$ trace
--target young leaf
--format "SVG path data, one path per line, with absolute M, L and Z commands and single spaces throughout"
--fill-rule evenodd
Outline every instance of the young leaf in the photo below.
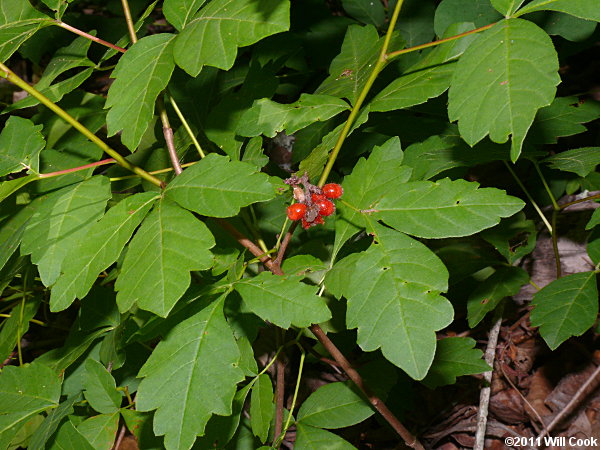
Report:
M 489 0 L 442 0 L 436 9 L 434 20 L 434 28 L 437 36 L 442 37 L 450 25 L 460 22 L 470 22 L 474 24 L 476 28 L 484 26 L 497 21 L 503 17 L 491 5 Z
M 342 46 L 340 54 L 333 59 L 329 68 L 329 77 L 316 89 L 315 94 L 324 94 L 349 99 L 353 105 L 366 82 L 373 66 L 378 58 L 380 49 L 383 42 L 379 37 L 376 29 L 371 25 L 364 26 L 352 25 L 347 30 Z
M 157 197 L 156 193 L 148 192 L 133 195 L 123 200 L 110 210 L 97 222 L 89 228 L 86 238 L 79 241 L 78 245 L 72 248 L 65 258 L 61 275 L 51 291 L 50 305 L 51 311 L 60 311 L 67 308 L 73 302 L 76 297 L 82 299 L 86 296 L 100 272 L 115 262 L 133 233 L 152 206 Z
M 517 198 L 509 196 L 503 191 L 493 188 L 478 188 L 479 183 L 462 180 L 450 180 L 446 178 L 436 182 L 422 181 L 409 182 L 400 186 L 373 206 L 378 211 L 376 215 L 398 230 L 418 237 L 433 238 L 468 236 L 498 223 L 502 217 L 509 217 L 523 208 L 524 202 Z
M 522 268 L 511 266 L 500 268 L 489 277 L 478 285 L 468 298 L 467 305 L 469 326 L 473 328 L 484 318 L 487 313 L 495 309 L 498 304 L 502 299 L 516 294 L 520 291 L 521 287 L 529 282 L 529 275 Z
M 162 199 L 156 206 L 153 212 L 147 217 L 131 242 L 115 287 L 118 292 L 117 301 L 120 311 L 127 311 L 135 302 L 140 308 L 153 312 L 159 316 L 166 317 L 175 304 L 188 288 L 190 283 L 190 271 L 207 269 L 212 265 L 213 257 L 209 249 L 215 245 L 213 236 L 206 226 L 190 212 L 181 208 L 170 200 Z
M 165 0 L 163 6 L 163 13 L 168 22 L 178 30 L 181 31 L 199 9 L 207 0 Z
M 306 327 L 314 323 L 321 323 L 331 319 L 331 314 L 324 300 L 316 295 L 317 287 L 302 283 L 298 277 L 286 277 L 273 275 L 269 272 L 264 272 L 255 277 L 243 279 L 236 283 L 234 287 L 241 295 L 248 309 L 263 319 L 271 322 L 285 329 L 289 328 L 291 324 L 298 327 Z
M 270 425 L 274 414 L 273 391 L 272 383 L 270 377 L 266 374 L 261 374 L 252 388 L 250 404 L 250 411 L 251 425 L 254 435 L 258 437 L 262 444 L 265 442 L 268 436 Z
M 519 11 L 519 15 L 542 10 L 550 10 L 562 12 L 584 19 L 600 21 L 600 11 L 596 2 L 592 0 L 534 0 Z
M 322 429 L 301 423 L 297 423 L 296 434 L 296 440 L 294 446 L 294 450 L 313 450 L 317 449 L 338 450 L 357 450 L 354 446 L 337 435 Z
M 21 45 L 24 42 L 36 33 L 40 29 L 53 23 L 52 19 L 33 8 L 28 0 L 12 0 L 9 2 L 0 2 L 0 62 L 5 62 Z
M 380 28 L 384 25 L 385 19 L 385 10 L 383 4 L 378 1 L 367 2 L 363 0 L 342 0 L 342 6 L 348 15 L 363 23 L 373 25 Z
M 535 306 L 531 313 L 531 326 L 540 327 L 540 333 L 550 348 L 554 350 L 562 343 L 572 336 L 579 336 L 589 329 L 595 322 L 598 311 L 598 291 L 596 283 L 596 275 L 594 271 L 573 274 L 555 280 L 534 295 L 532 303 Z
M 551 40 L 547 34 L 533 23 L 519 19 L 508 19 L 500 22 L 490 29 L 482 33 L 465 52 L 458 62 L 450 88 L 448 113 L 451 121 L 458 120 L 460 134 L 468 144 L 473 145 L 489 134 L 492 141 L 503 144 L 512 133 L 511 157 L 514 162 L 520 155 L 523 141 L 538 109 L 551 103 L 556 91 L 556 86 L 560 81 L 558 74 L 558 59 Z
M 0 440 L 4 441 L 4 433 L 10 434 L 12 429 L 16 434 L 19 425 L 32 416 L 39 413 L 58 406 L 61 390 L 61 384 L 58 376 L 49 368 L 42 364 L 35 362 L 18 367 L 14 366 L 5 366 L 0 374 L 0 403 L 2 407 L 2 413 L 0 417 Z
M 432 389 L 437 387 L 456 383 L 456 376 L 458 376 L 482 373 L 491 370 L 490 366 L 482 359 L 483 353 L 480 349 L 475 349 L 476 340 L 470 338 L 456 337 L 450 337 L 438 341 L 435 357 L 429 372 L 422 382 L 428 387 Z
M 41 279 L 45 286 L 50 286 L 55 283 L 60 273 L 63 262 L 66 256 L 87 234 L 90 228 L 104 213 L 107 201 L 111 198 L 110 183 L 106 177 L 97 176 L 76 185 L 66 187 L 47 196 L 29 221 L 22 240 L 21 249 L 21 255 L 31 254 L 32 262 L 38 265 L 38 269 Z
M 213 0 L 198 12 L 177 37 L 174 49 L 174 54 L 177 64 L 192 76 L 196 77 L 204 65 L 212 66 L 227 70 L 233 66 L 237 52 L 237 48 L 250 45 L 268 36 L 288 30 L 289 26 L 289 0 Z
M 236 215 L 242 207 L 257 202 L 269 200 L 275 196 L 274 191 L 265 174 L 257 173 L 257 168 L 250 164 L 236 161 L 230 161 L 228 157 L 221 156 L 213 153 L 187 169 L 170 183 L 165 191 L 165 197 L 175 201 L 185 208 L 201 214 L 216 217 L 228 217 Z
M 77 426 L 77 430 L 81 433 L 92 446 L 95 449 L 110 449 L 115 441 L 118 429 L 120 415 L 118 411 L 109 414 L 105 414 L 89 417 Z
M 46 144 L 41 132 L 43 125 L 35 125 L 30 120 L 15 116 L 11 116 L 0 134 L 0 176 L 2 176 L 27 169 L 34 172 L 38 172 L 39 168 L 39 154 Z
M 595 170 L 596 166 L 600 163 L 600 147 L 585 147 L 587 148 L 582 148 L 570 150 L 548 157 L 543 162 L 548 164 L 552 168 L 564 171 L 572 172 L 582 177 L 586 177 L 590 173 Z
M 85 363 L 85 378 L 84 385 L 85 389 L 84 394 L 85 398 L 93 409 L 101 413 L 109 414 L 118 411 L 121 404 L 122 398 L 120 393 L 116 388 L 116 384 L 114 378 L 100 362 L 90 358 Z
M 139 144 L 153 116 L 155 102 L 160 92 L 166 87 L 174 68 L 172 49 L 174 34 L 162 33 L 146 37 L 141 39 L 128 50 L 121 58 L 111 76 L 116 79 L 110 87 L 105 108 L 110 108 L 106 118 L 109 136 L 115 135 L 118 131 L 123 130 L 121 137 L 123 143 L 133 152 Z
M 335 382 L 321 387 L 311 394 L 303 403 L 298 413 L 297 422 L 305 425 L 309 425 L 320 428 L 334 429 L 348 427 L 364 421 L 375 412 L 368 401 L 357 393 L 349 383 Z
M 344 101 L 335 97 L 323 95 L 302 94 L 299 100 L 291 104 L 280 104 L 267 99 L 262 99 L 255 101 L 252 107 L 244 113 L 237 128 L 237 133 L 242 136 L 252 137 L 262 134 L 272 138 L 279 132 L 285 130 L 287 134 L 291 134 L 317 121 L 324 121 L 348 109 L 349 105 Z
M 157 436 L 165 435 L 165 447 L 169 449 L 190 448 L 198 435 L 202 435 L 208 420 L 213 414 L 228 415 L 232 414 L 231 405 L 236 389 L 236 384 L 244 378 L 242 370 L 238 367 L 239 353 L 235 340 L 223 314 L 224 295 L 218 300 L 206 305 L 201 311 L 175 326 L 163 341 L 159 343 L 148 360 L 140 370 L 138 376 L 144 378 L 138 388 L 137 407 L 139 411 L 157 410 L 154 417 L 154 431 Z
M 439 294 L 447 289 L 448 272 L 436 255 L 423 244 L 403 234 L 374 223 L 371 231 L 375 233 L 375 241 L 367 251 L 361 253 L 352 272 L 348 273 L 345 295 L 348 300 L 348 306 L 346 319 L 348 328 L 358 328 L 358 343 L 364 351 L 373 351 L 381 347 L 383 355 L 391 362 L 402 369 L 414 379 L 423 379 L 434 357 L 436 342 L 435 332 L 452 322 L 453 312 L 451 304 Z
M 467 37 L 440 45 L 430 52 L 420 61 L 406 70 L 404 74 L 393 81 L 374 98 L 370 104 L 371 111 L 388 111 L 405 108 L 425 102 L 429 99 L 439 96 L 448 89 L 456 64 L 448 62 L 459 57 L 476 37 Z M 458 23 L 450 26 L 445 35 L 447 37 L 462 33 L 473 29 L 473 25 L 469 23 Z

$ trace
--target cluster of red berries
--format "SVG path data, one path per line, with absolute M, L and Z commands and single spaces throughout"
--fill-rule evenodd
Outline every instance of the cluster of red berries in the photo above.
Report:
M 294 185 L 294 198 L 298 201 L 287 208 L 287 215 L 289 219 L 294 221 L 301 220 L 303 228 L 307 229 L 315 225 L 324 224 L 324 217 L 329 216 L 335 212 L 335 206 L 331 199 L 339 198 L 343 193 L 342 187 L 338 184 L 330 183 L 320 188 L 310 184 L 305 180 L 297 179 L 289 183 Z M 304 191 L 297 186 L 302 180 L 305 188 Z

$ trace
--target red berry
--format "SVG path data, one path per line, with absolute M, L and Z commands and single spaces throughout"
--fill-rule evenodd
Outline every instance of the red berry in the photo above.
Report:
M 304 218 L 302 218 L 302 227 L 305 229 L 311 228 L 309 227 L 314 226 L 321 224 L 324 224 L 324 221 L 321 215 L 317 215 L 317 216 L 314 220 L 310 222 L 308 221 Z
M 326 196 L 322 194 L 318 194 L 314 193 L 311 197 L 313 202 L 316 203 L 323 200 L 327 200 L 327 198 Z
M 325 185 L 324 185 L 322 189 L 323 194 L 328 198 L 333 199 L 339 198 L 343 193 L 343 188 L 338 184 L 334 183 L 330 183 Z
M 335 210 L 336 209 L 334 204 L 329 200 L 325 199 L 321 200 L 319 200 L 314 203 L 319 207 L 319 214 L 323 216 L 330 216 Z
M 304 215 L 306 211 L 306 205 L 301 203 L 296 203 L 287 207 L 287 215 L 290 220 L 296 221 L 304 217 Z

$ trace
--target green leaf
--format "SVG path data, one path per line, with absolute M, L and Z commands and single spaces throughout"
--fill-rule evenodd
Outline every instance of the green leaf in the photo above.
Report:
M 223 297 L 207 305 L 199 312 L 175 326 L 163 341 L 159 343 L 148 360 L 140 370 L 138 377 L 144 377 L 138 389 L 137 400 L 137 409 L 141 411 L 157 410 L 154 417 L 154 431 L 157 436 L 165 435 L 165 447 L 169 449 L 190 448 L 198 435 L 202 435 L 207 422 L 212 414 L 228 415 L 232 413 L 231 405 L 236 389 L 236 384 L 244 378 L 242 370 L 238 367 L 239 353 L 232 331 L 228 325 L 223 314 Z
M 292 134 L 314 122 L 327 120 L 344 111 L 349 109 L 349 105 L 344 101 L 335 97 L 323 95 L 302 94 L 299 100 L 291 104 L 280 104 L 267 99 L 256 100 L 251 108 L 244 113 L 240 120 L 237 130 L 238 135 L 251 137 L 263 134 L 269 137 L 274 137 L 279 132 L 285 130 L 287 134 Z
M 331 318 L 331 314 L 324 300 L 316 295 L 317 287 L 302 283 L 298 277 L 292 277 L 276 276 L 269 272 L 264 272 L 255 277 L 241 280 L 235 284 L 235 288 L 241 295 L 248 309 L 263 319 L 271 322 L 285 329 L 289 328 L 291 324 L 298 327 L 307 327 L 312 324 L 325 322 Z
M 511 157 L 514 162 L 519 157 L 524 139 L 538 109 L 551 103 L 556 91 L 556 86 L 560 81 L 558 74 L 558 59 L 551 40 L 547 34 L 533 23 L 519 19 L 508 19 L 498 23 L 478 36 L 458 62 L 450 88 L 448 113 L 451 121 L 457 120 L 461 135 L 469 145 L 473 145 L 489 134 L 492 141 L 503 144 L 512 133 Z
M 0 5 L 0 62 L 5 62 L 20 46 L 24 42 L 32 36 L 40 29 L 53 23 L 52 19 L 33 8 L 28 0 L 12 0 L 9 2 L 2 2 Z
M 109 136 L 115 135 L 118 131 L 123 130 L 121 137 L 123 143 L 132 151 L 136 149 L 140 142 L 153 117 L 155 102 L 159 94 L 166 86 L 174 69 L 173 50 L 172 46 L 174 35 L 166 33 L 162 33 L 143 38 L 133 45 L 120 59 L 112 75 L 116 79 L 110 87 L 105 108 L 110 108 L 106 120 Z
M 182 30 L 198 10 L 207 0 L 165 0 L 163 6 L 163 13 L 168 22 L 178 30 Z
M 15 116 L 11 116 L 0 134 L 0 176 L 2 176 L 26 169 L 35 173 L 39 171 L 39 154 L 46 144 L 41 132 L 43 125 L 35 125 L 30 120 Z
M 30 325 L 29 321 L 34 317 L 38 310 L 40 303 L 40 297 L 28 298 L 24 303 L 18 302 L 10 311 L 10 317 L 3 320 L 0 332 L 0 360 L 5 361 L 9 358 L 11 353 L 15 348 L 18 342 L 20 342 L 22 337 L 28 330 Z
M 485 316 L 489 312 L 495 309 L 498 304 L 503 298 L 515 295 L 519 292 L 522 286 L 528 283 L 529 279 L 529 275 L 522 268 L 511 266 L 500 267 L 500 268 L 484 281 L 480 282 L 470 295 L 467 302 L 468 320 L 470 328 L 475 327 Z
M 344 294 L 348 300 L 348 306 L 346 319 L 348 328 L 358 328 L 358 343 L 364 351 L 374 351 L 380 347 L 384 356 L 414 379 L 423 379 L 434 357 L 436 342 L 435 332 L 452 322 L 453 312 L 451 304 L 439 294 L 447 289 L 448 272 L 436 255 L 421 243 L 403 234 L 374 223 L 371 231 L 375 233 L 375 242 L 357 260 L 353 271 L 349 271 Z
M 258 378 L 252 388 L 251 395 L 250 411 L 251 425 L 254 435 L 258 437 L 263 444 L 268 437 L 270 425 L 274 415 L 273 390 L 271 379 L 267 374 L 261 374 Z
M 110 414 L 105 414 L 89 417 L 77 426 L 77 430 L 81 433 L 92 446 L 95 449 L 111 449 L 117 436 L 120 415 L 119 410 Z
M 33 201 L 28 205 L 21 208 L 10 216 L 7 220 L 1 222 L 0 231 L 0 268 L 4 267 L 20 244 L 23 234 L 28 222 L 39 204 L 39 201 Z
M 450 25 L 460 22 L 470 22 L 474 24 L 476 28 L 484 26 L 497 21 L 502 17 L 492 6 L 489 0 L 442 0 L 437 7 L 434 18 L 434 28 L 437 36 L 442 37 Z
M 39 176 L 35 174 L 32 174 L 27 176 L 22 177 L 11 180 L 0 182 L 0 202 L 1 202 L 24 186 L 34 181 L 39 180 Z
M 231 161 L 226 157 L 215 154 L 211 154 L 186 170 L 169 184 L 165 191 L 165 196 L 175 201 L 185 208 L 203 215 L 214 217 L 228 217 L 236 215 L 242 207 L 257 202 L 269 200 L 275 196 L 273 189 L 266 174 L 257 173 L 257 168 L 251 164 L 235 161 Z
M 455 337 L 450 337 L 438 341 L 435 357 L 428 375 L 422 380 L 423 384 L 432 389 L 441 386 L 453 384 L 456 382 L 456 377 L 459 376 L 482 373 L 491 370 L 490 366 L 482 359 L 483 353 L 480 349 L 474 349 L 476 342 L 473 338 Z
M 409 182 L 402 185 L 382 198 L 374 207 L 378 211 L 376 215 L 398 230 L 415 236 L 427 238 L 437 238 L 467 236 L 498 224 L 501 218 L 511 216 L 523 208 L 524 202 L 517 198 L 509 196 L 503 191 L 493 188 L 479 188 L 479 183 L 462 180 L 450 180 L 446 178 L 436 182 L 422 181 Z
M 586 225 L 585 230 L 589 230 L 593 228 L 600 223 L 600 208 L 596 208 L 593 213 L 591 217 Z
M 525 214 L 521 212 L 512 217 L 504 220 L 495 227 L 481 233 L 481 237 L 494 246 L 499 253 L 512 265 L 519 259 L 533 251 L 536 245 L 537 236 L 536 225 L 534 221 L 530 220 L 526 220 Z
M 32 416 L 39 413 L 58 406 L 61 390 L 61 383 L 59 377 L 49 368 L 39 363 L 35 362 L 18 367 L 14 366 L 5 366 L 0 374 L 0 403 L 2 407 L 2 413 L 0 417 L 0 436 L 19 425 Z
M 592 36 L 598 24 L 596 22 L 572 16 L 568 14 L 555 11 L 544 11 L 542 12 L 537 12 L 534 16 L 530 16 L 529 19 L 538 24 L 550 35 L 557 35 L 573 42 L 580 42 L 586 40 Z
M 61 267 L 66 256 L 87 234 L 90 228 L 104 213 L 107 201 L 111 198 L 110 183 L 106 177 L 98 176 L 78 184 L 66 187 L 49 195 L 43 200 L 35 213 L 28 223 L 22 239 L 21 250 L 22 255 L 31 254 L 32 262 L 38 265 L 38 269 L 41 279 L 46 287 L 54 284 L 61 272 Z
M 522 15 L 531 12 L 543 10 L 550 10 L 562 12 L 584 19 L 600 21 L 600 11 L 597 4 L 592 0 L 534 0 L 521 9 L 518 15 Z
M 363 23 L 373 25 L 380 28 L 384 25 L 385 19 L 385 10 L 382 3 L 379 1 L 373 1 L 369 2 L 362 0 L 342 0 L 342 6 L 348 15 Z
M 77 298 L 83 299 L 89 291 L 100 272 L 114 263 L 135 230 L 152 206 L 157 197 L 156 193 L 148 192 L 133 195 L 123 200 L 110 210 L 97 222 L 88 229 L 87 239 L 83 239 L 68 253 L 63 262 L 62 273 L 57 282 L 52 288 L 50 300 L 50 307 L 52 311 L 60 311 L 66 308 Z
M 532 302 L 534 308 L 531 313 L 531 326 L 540 327 L 539 331 L 551 350 L 555 350 L 559 345 L 572 336 L 579 336 L 589 329 L 595 322 L 598 311 L 598 292 L 595 272 L 583 272 L 566 276 L 553 281 L 534 295 Z
M 368 159 L 361 158 L 356 164 L 351 175 L 345 177 L 343 185 L 344 193 L 341 202 L 337 202 L 337 219 L 335 223 L 336 232 L 333 255 L 335 256 L 345 242 L 360 230 L 365 227 L 367 223 L 365 217 L 358 211 L 371 209 L 386 193 L 393 192 L 400 188 L 410 177 L 411 172 L 410 168 L 403 166 L 403 155 L 399 138 L 395 137 L 388 140 L 384 144 L 373 149 Z M 376 173 L 377 177 L 371 176 Z
M 74 409 L 73 408 L 74 404 L 81 401 L 81 394 L 79 393 L 71 396 L 57 407 L 50 411 L 44 421 L 34 433 L 29 444 L 31 449 L 43 449 L 50 438 L 56 431 L 59 425 L 64 418 L 73 413 Z
M 152 429 L 152 422 L 153 414 L 149 413 L 143 413 L 138 411 L 127 409 L 122 409 L 121 414 L 130 432 L 137 438 L 138 448 L 146 450 L 162 450 L 165 448 L 163 444 L 163 439 L 156 436 L 155 435 Z
M 196 14 L 192 20 L 188 22 L 177 38 L 174 50 L 174 54 L 177 64 L 192 76 L 197 76 L 204 65 L 212 66 L 227 70 L 233 66 L 237 52 L 237 48 L 251 45 L 268 36 L 288 30 L 289 26 L 289 2 L 285 0 L 213 0 Z
M 261 137 L 254 137 L 249 140 L 244 150 L 242 161 L 249 163 L 255 166 L 260 169 L 265 166 L 269 162 L 269 158 L 264 152 L 262 146 L 263 141 Z
M 94 448 L 80 432 L 75 427 L 71 421 L 67 419 L 60 427 L 57 434 L 53 439 L 51 444 L 48 448 L 48 450 L 95 450 Z
M 440 45 L 415 64 L 407 69 L 403 75 L 393 81 L 374 98 L 370 104 L 371 111 L 388 111 L 400 109 L 423 103 L 429 99 L 439 96 L 447 90 L 457 64 L 449 62 L 459 57 L 468 47 L 476 36 L 470 36 Z M 458 23 L 450 26 L 443 37 L 448 37 L 474 29 L 472 23 Z
M 321 387 L 311 394 L 302 404 L 301 408 L 298 412 L 297 421 L 305 425 L 309 425 L 320 428 L 334 429 L 348 427 L 364 421 L 375 412 L 368 401 L 358 394 L 349 383 L 335 382 Z
M 337 450 L 355 450 L 355 447 L 337 435 L 322 429 L 300 423 L 297 423 L 296 434 L 296 439 L 294 445 L 294 450 L 314 450 L 318 449 Z
M 585 147 L 587 148 L 582 148 L 570 150 L 553 155 L 545 159 L 543 162 L 547 164 L 552 168 L 564 171 L 572 172 L 582 177 L 586 177 L 590 173 L 595 170 L 596 166 L 600 163 L 600 147 Z
M 550 105 L 539 110 L 537 114 L 528 136 L 528 140 L 538 144 L 555 144 L 559 137 L 571 136 L 587 131 L 586 127 L 581 124 L 600 118 L 600 102 L 588 101 L 580 103 L 577 97 L 557 97 Z
M 116 384 L 114 378 L 101 363 L 93 359 L 88 359 L 85 363 L 85 378 L 84 385 L 85 389 L 84 394 L 85 398 L 93 409 L 99 412 L 108 414 L 116 412 L 120 407 L 122 399 L 120 392 L 116 388 Z
M 355 104 L 358 96 L 366 83 L 371 71 L 371 67 L 376 63 L 383 40 L 379 38 L 376 28 L 371 25 L 363 26 L 353 25 L 347 28 L 340 54 L 333 59 L 329 68 L 329 77 L 316 89 L 315 94 L 324 94 L 349 99 L 351 104 Z
M 213 257 L 209 249 L 215 245 L 214 238 L 206 226 L 191 213 L 168 200 L 162 199 L 155 207 L 154 211 L 147 217 L 131 242 L 115 287 L 118 292 L 117 301 L 120 311 L 127 311 L 135 303 L 141 308 L 152 312 L 165 318 L 190 285 L 190 271 L 208 269 L 212 265 Z
M 494 7 L 498 11 L 502 14 L 506 16 L 510 16 L 520 7 L 524 0 L 491 0 L 491 2 Z

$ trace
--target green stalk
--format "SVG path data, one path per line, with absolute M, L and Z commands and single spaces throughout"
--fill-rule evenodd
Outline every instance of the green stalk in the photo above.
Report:
M 171 104 L 182 124 L 188 135 L 192 141 L 198 152 L 201 158 L 205 158 L 205 154 L 202 149 L 199 143 L 194 135 L 192 130 L 184 116 L 178 106 L 174 98 L 168 93 L 168 97 Z
M 19 77 L 6 66 L 0 62 L 0 76 L 4 78 L 24 90 L 32 96 L 39 100 L 43 105 L 47 107 L 95 144 L 111 157 L 120 165 L 159 187 L 164 187 L 164 183 L 141 168 L 129 162 L 115 150 L 99 138 L 82 124 L 40 92 Z
M 321 187 L 325 184 L 345 140 L 349 133 L 354 122 L 360 111 L 362 105 L 377 77 L 387 63 L 387 51 L 398 16 L 404 0 L 398 0 L 391 18 L 389 25 L 379 57 L 365 85 L 361 91 L 342 130 L 330 155 L 324 170 L 317 185 Z

